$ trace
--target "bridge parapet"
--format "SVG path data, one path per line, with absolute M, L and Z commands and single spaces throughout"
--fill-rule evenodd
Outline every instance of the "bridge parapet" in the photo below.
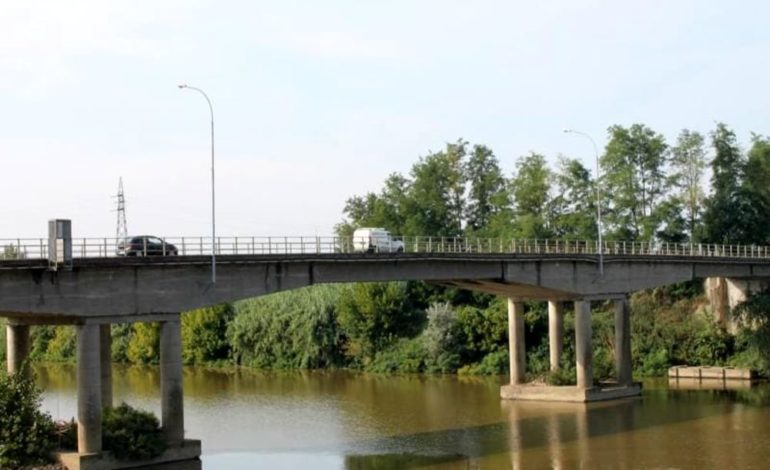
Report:
M 601 248 L 596 240 L 569 240 L 415 236 L 392 238 L 393 246 L 402 242 L 404 253 L 529 254 L 570 254 L 636 256 L 671 256 L 770 259 L 770 250 L 767 246 L 745 245 L 703 244 L 633 241 L 603 241 Z M 216 255 L 280 255 L 303 254 L 339 254 L 356 252 L 352 237 L 288 236 L 251 236 L 217 237 L 216 244 L 212 244 L 211 237 L 183 237 L 160 238 L 163 242 L 156 252 L 149 252 L 146 245 L 137 254 L 196 256 L 211 256 L 212 246 L 216 245 Z M 13 239 L 0 239 L 0 260 L 43 259 L 48 257 L 48 238 L 17 238 Z M 72 250 L 74 258 L 98 258 L 118 256 L 120 238 L 72 238 Z M 396 252 L 383 247 L 382 253 Z

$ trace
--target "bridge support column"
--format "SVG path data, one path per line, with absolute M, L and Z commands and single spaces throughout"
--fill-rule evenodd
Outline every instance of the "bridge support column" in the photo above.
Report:
M 178 314 L 175 319 L 161 322 L 160 339 L 160 364 L 161 386 L 161 423 L 164 434 L 170 445 L 180 445 L 184 439 L 184 423 L 181 346 L 181 324 L 180 317 Z
M 564 327 L 563 326 L 563 306 L 562 302 L 556 301 L 548 301 L 549 334 L 550 370 L 555 371 L 560 369 L 559 363 L 563 348 Z
M 113 407 L 112 386 L 112 373 L 111 350 L 112 341 L 111 338 L 111 324 L 99 325 L 100 331 L 100 362 L 102 407 Z
M 575 301 L 575 326 L 576 348 L 577 386 L 580 389 L 589 389 L 593 387 L 592 354 L 592 345 L 591 308 L 590 301 L 580 300 L 582 301 Z
M 508 318 L 509 340 L 510 381 L 511 385 L 523 384 L 526 370 L 525 353 L 524 326 L 524 306 L 523 302 L 508 298 Z
M 29 354 L 30 347 L 29 332 L 29 325 L 23 325 L 7 324 L 6 329 L 6 343 L 7 373 L 14 374 L 22 371 Z
M 629 386 L 633 385 L 632 376 L 631 346 L 630 337 L 630 311 L 627 297 L 615 301 L 615 345 L 616 377 L 619 386 Z
M 77 380 L 78 402 L 78 450 L 80 454 L 101 452 L 102 446 L 102 428 L 101 424 L 102 416 L 100 327 L 93 324 L 77 325 Z

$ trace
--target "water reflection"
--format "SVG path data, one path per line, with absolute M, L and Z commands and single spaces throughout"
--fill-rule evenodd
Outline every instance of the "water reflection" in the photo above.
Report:
M 184 380 L 187 436 L 203 439 L 203 467 L 207 469 L 302 468 L 367 470 L 414 468 L 449 470 L 459 469 L 598 468 L 762 468 L 765 463 L 764 450 L 770 431 L 770 388 L 760 387 L 750 390 L 669 390 L 665 382 L 646 382 L 643 398 L 591 405 L 500 401 L 497 380 L 439 377 L 366 375 L 343 372 L 297 372 L 283 373 L 185 368 Z M 113 371 L 115 400 L 159 412 L 159 378 L 156 368 L 118 367 Z M 38 368 L 39 381 L 45 390 L 44 406 L 56 416 L 66 418 L 75 414 L 75 370 L 69 366 L 46 366 Z

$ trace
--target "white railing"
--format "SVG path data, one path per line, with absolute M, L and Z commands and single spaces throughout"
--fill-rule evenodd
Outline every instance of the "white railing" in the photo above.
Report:
M 494 238 L 435 237 L 418 236 L 414 237 L 395 237 L 379 249 L 366 251 L 377 253 L 393 253 L 400 251 L 407 253 L 462 253 L 485 254 L 582 254 L 595 255 L 600 252 L 597 241 L 563 240 L 525 240 Z M 361 252 L 362 243 L 356 243 L 350 238 L 312 236 L 308 237 L 216 237 L 216 255 L 336 254 Z M 740 245 L 605 241 L 601 249 L 604 255 L 681 256 L 738 258 L 770 258 L 770 251 L 767 246 Z M 211 237 L 170 237 L 162 239 L 163 243 L 157 246 L 144 243 L 136 249 L 123 250 L 118 254 L 118 238 L 78 238 L 72 240 L 73 258 L 99 258 L 123 255 L 134 256 L 180 256 L 211 255 Z M 48 239 L 0 239 L 0 259 L 44 259 L 48 257 Z

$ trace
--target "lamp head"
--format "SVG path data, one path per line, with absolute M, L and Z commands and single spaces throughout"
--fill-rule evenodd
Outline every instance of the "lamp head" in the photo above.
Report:
M 563 131 L 565 133 L 570 133 L 574 132 L 573 129 L 568 128 L 564 128 Z
M 188 85 L 186 84 L 180 84 L 179 83 L 178 88 L 183 89 L 188 87 Z

